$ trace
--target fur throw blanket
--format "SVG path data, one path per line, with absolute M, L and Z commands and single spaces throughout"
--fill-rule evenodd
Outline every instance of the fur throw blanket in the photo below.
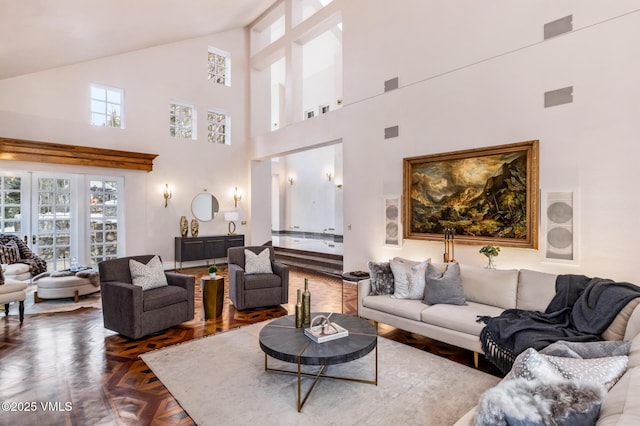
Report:
M 34 277 L 33 280 L 34 282 L 41 278 L 46 277 L 53 277 L 76 276 L 82 278 L 88 278 L 93 285 L 97 287 L 100 285 L 100 281 L 99 272 L 94 269 L 86 269 L 75 272 L 68 270 L 44 272 Z
M 541 425 L 594 425 L 599 415 L 600 408 L 606 393 L 604 388 L 596 385 L 570 381 L 564 381 L 557 383 L 546 383 L 538 379 L 530 380 L 521 378 L 506 380 L 484 393 L 479 403 L 474 420 L 476 426 Z

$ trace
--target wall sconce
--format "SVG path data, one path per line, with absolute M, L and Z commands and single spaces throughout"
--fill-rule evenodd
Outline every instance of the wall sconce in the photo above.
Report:
M 235 187 L 234 194 L 233 193 L 234 207 L 237 208 L 237 207 L 238 202 L 242 199 L 242 196 L 239 192 L 237 187 Z
M 164 199 L 165 201 L 165 205 L 164 207 L 166 208 L 168 204 L 168 198 L 169 200 L 172 196 L 172 191 L 168 184 L 165 184 L 165 188 L 163 194 Z
M 332 173 L 330 172 L 326 172 L 325 174 L 329 182 L 330 181 L 332 180 Z
M 288 182 L 291 184 L 289 185 L 293 185 L 294 181 L 294 179 L 291 175 L 289 178 L 288 176 Z
M 239 213 L 236 211 L 231 211 L 229 212 L 225 212 L 224 215 L 224 220 L 228 222 L 229 222 L 228 235 L 235 235 L 236 226 L 234 222 L 239 220 Z

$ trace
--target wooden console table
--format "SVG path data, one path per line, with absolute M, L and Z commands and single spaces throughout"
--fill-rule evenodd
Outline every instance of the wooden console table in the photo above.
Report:
M 174 263 L 180 262 L 180 270 L 182 270 L 182 263 L 188 261 L 207 260 L 226 257 L 228 248 L 240 246 L 244 246 L 244 235 L 215 235 L 217 236 L 187 237 L 175 237 L 175 259 Z

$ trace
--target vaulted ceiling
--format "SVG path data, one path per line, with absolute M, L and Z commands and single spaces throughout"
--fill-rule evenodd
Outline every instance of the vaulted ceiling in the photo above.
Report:
M 94 59 L 215 33 L 246 26 L 268 9 L 277 0 L 34 0 L 0 0 L 0 79 L 12 77 Z

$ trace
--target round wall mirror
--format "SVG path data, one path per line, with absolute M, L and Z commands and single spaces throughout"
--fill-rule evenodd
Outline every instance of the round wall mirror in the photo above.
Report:
M 215 196 L 207 192 L 203 192 L 195 196 L 192 201 L 191 208 L 193 214 L 196 219 L 200 221 L 211 221 L 219 211 L 219 205 L 218 201 Z

